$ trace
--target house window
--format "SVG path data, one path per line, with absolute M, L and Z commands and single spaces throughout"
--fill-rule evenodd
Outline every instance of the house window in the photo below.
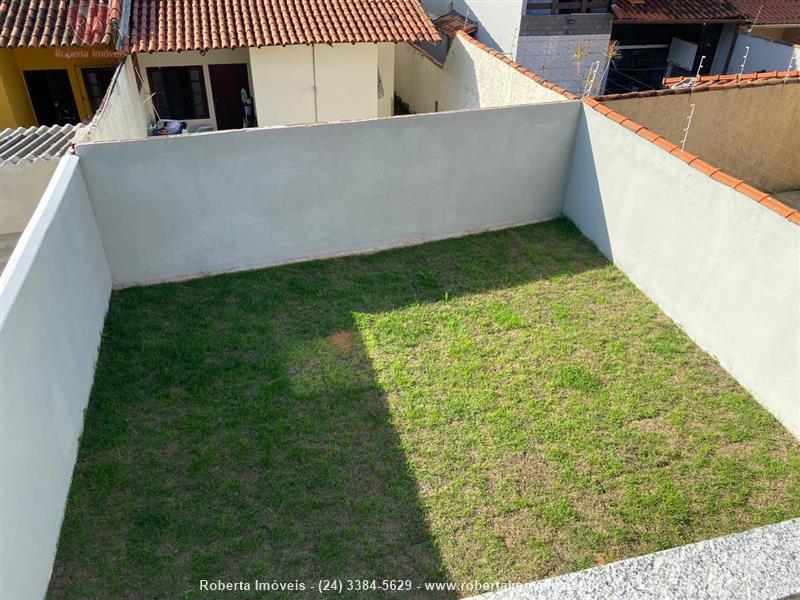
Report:
M 188 67 L 172 67 L 148 68 L 147 72 L 154 105 L 159 117 L 163 119 L 175 119 L 179 120 L 208 118 L 209 114 L 204 79 L 201 65 Z
M 108 67 L 103 67 L 99 68 L 86 68 L 82 69 L 82 73 L 85 85 L 92 112 L 97 112 L 113 77 L 114 68 Z

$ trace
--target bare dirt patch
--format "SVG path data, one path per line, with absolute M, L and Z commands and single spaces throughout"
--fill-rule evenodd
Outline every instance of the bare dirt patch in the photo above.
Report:
M 328 336 L 327 340 L 333 347 L 346 354 L 350 355 L 354 353 L 356 348 L 356 332 L 353 330 L 340 330 Z

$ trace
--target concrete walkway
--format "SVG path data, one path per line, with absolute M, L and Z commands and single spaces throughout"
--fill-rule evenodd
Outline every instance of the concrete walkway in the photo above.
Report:
M 800 595 L 800 518 L 765 527 L 672 549 L 525 585 L 513 590 L 486 594 L 476 597 L 485 600 L 552 599 L 568 598 L 572 600 L 593 599 L 738 599 L 778 600 Z

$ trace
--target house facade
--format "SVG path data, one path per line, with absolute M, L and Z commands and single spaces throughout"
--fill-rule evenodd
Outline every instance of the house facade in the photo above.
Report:
M 789 44 L 800 44 L 800 3 L 795 0 L 734 0 L 737 7 L 745 13 L 749 21 L 749 33 L 778 42 Z
M 538 73 L 543 77 L 577 94 L 588 94 L 597 89 L 602 89 L 608 63 L 607 56 L 612 30 L 611 0 L 590 0 L 578 1 L 560 0 L 552 1 L 532 0 L 526 4 L 525 14 L 521 18 L 517 48 L 517 62 Z
M 76 0 L 58 3 L 54 0 L 9 2 L 5 0 L 0 3 L 0 129 L 22 127 L 64 125 L 87 121 L 98 109 L 117 65 L 124 55 L 116 50 L 121 12 L 121 0 L 103 0 L 90 4 Z
M 606 93 L 622 93 L 662 88 L 662 79 L 668 77 L 723 73 L 735 59 L 731 54 L 739 26 L 748 21 L 745 13 L 730 0 L 648 0 L 644 2 L 637 0 L 616 0 L 613 6 L 614 23 L 611 37 L 619 44 L 618 55 L 609 71 Z
M 299 4 L 286 0 L 255 5 L 244 1 L 235 2 L 235 19 L 220 13 L 216 2 L 181 3 L 176 11 L 172 5 L 132 0 L 128 49 L 159 118 L 185 121 L 190 132 L 218 129 L 234 129 L 255 125 L 264 126 L 383 117 L 392 115 L 394 88 L 394 44 L 404 42 L 435 42 L 440 39 L 431 21 L 416 0 L 389 0 L 378 2 L 319 0 Z

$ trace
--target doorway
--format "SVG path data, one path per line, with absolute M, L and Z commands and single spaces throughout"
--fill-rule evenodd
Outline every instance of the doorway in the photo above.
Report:
M 78 123 L 80 120 L 68 74 L 66 70 L 37 70 L 33 71 L 25 71 L 24 76 L 32 106 L 39 125 L 61 125 Z
M 245 90 L 248 98 L 252 98 L 250 89 L 247 64 L 241 63 L 239 64 L 217 64 L 208 66 L 217 126 L 219 130 L 244 128 L 245 120 L 245 105 L 242 98 L 241 89 Z M 248 125 L 255 125 L 252 116 Z M 255 114 L 251 103 L 250 115 Z

